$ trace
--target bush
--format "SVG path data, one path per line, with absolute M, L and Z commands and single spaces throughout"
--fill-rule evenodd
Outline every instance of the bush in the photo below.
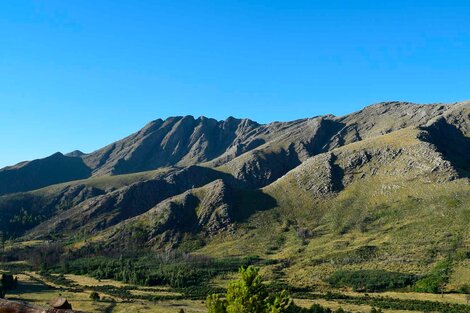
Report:
M 459 287 L 458 292 L 462 294 L 470 294 L 470 285 L 468 284 L 464 284 Z
M 435 268 L 427 275 L 421 279 L 416 282 L 413 289 L 417 292 L 436 293 L 442 292 L 444 285 L 448 282 L 450 274 L 451 262 L 450 260 L 446 260 L 436 264 Z
M 308 310 L 302 309 L 297 312 L 304 313 L 304 312 L 307 313 L 351 313 L 348 311 L 343 310 L 345 309 L 339 308 L 333 312 L 331 309 L 320 306 L 322 305 L 317 304 L 313 304 L 311 308 Z
M 97 292 L 93 291 L 92 293 L 91 291 L 90 298 L 90 299 L 94 301 L 98 301 L 100 300 L 100 296 Z
M 6 294 L 6 292 L 17 289 L 18 284 L 18 280 L 17 277 L 13 277 L 13 275 L 9 274 L 2 274 L 2 277 L 0 283 L 0 298 L 4 298 Z

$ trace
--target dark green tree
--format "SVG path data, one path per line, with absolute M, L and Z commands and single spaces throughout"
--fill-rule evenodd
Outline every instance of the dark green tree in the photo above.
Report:
M 18 280 L 17 277 L 13 277 L 13 275 L 9 274 L 2 274 L 2 277 L 0 281 L 0 298 L 4 298 L 7 292 L 13 290 L 17 289 L 18 284 Z
M 4 251 L 5 247 L 6 239 L 5 233 L 2 231 L 0 231 L 0 251 Z
M 229 286 L 225 295 L 224 299 L 215 293 L 207 297 L 207 307 L 209 313 L 287 313 L 289 309 L 293 304 L 285 291 L 278 294 L 269 293 L 266 285 L 262 282 L 262 278 L 259 274 L 259 268 L 249 266 L 246 268 L 239 268 L 240 279 L 230 282 Z

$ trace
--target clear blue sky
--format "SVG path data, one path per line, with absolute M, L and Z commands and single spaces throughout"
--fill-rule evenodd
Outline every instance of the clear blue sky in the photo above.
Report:
M 176 115 L 203 115 L 220 119 L 230 116 L 251 118 L 261 122 L 292 119 L 330 113 L 341 115 L 375 102 L 391 100 L 404 100 L 424 103 L 457 101 L 470 98 L 470 1 L 382 1 L 378 0 L 342 1 L 291 1 L 281 0 L 251 1 L 73 0 L 4 0 L 0 5 L 0 167 L 23 160 L 43 157 L 57 151 L 66 152 L 77 149 L 89 152 L 139 129 L 150 120 Z

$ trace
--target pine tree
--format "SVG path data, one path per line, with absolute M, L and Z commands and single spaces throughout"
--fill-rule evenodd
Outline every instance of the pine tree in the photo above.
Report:
M 284 291 L 279 294 L 270 294 L 265 284 L 263 284 L 261 276 L 259 274 L 259 269 L 250 265 L 249 267 L 239 269 L 240 279 L 231 282 L 228 287 L 225 299 L 221 299 L 217 294 L 210 295 L 207 299 L 207 307 L 209 313 L 285 313 L 292 304 L 292 302 Z

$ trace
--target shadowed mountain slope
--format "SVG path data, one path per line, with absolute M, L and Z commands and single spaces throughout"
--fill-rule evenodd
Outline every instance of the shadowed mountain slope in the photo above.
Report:
M 74 180 L 87 178 L 91 176 L 91 170 L 84 162 L 81 158 L 65 156 L 60 153 L 56 153 L 47 158 L 21 163 L 17 165 L 0 169 L 0 195 L 24 191 L 32 190 L 55 184 Z
M 153 179 L 135 182 L 117 189 L 112 189 L 104 193 L 88 199 L 75 205 L 71 205 L 65 210 L 46 220 L 31 230 L 30 236 L 37 237 L 43 237 L 50 234 L 61 235 L 69 235 L 79 230 L 83 233 L 95 233 L 113 226 L 122 221 L 144 213 L 160 202 L 168 198 L 182 193 L 187 190 L 204 185 L 215 180 L 223 178 L 233 182 L 226 174 L 207 168 L 191 166 L 183 169 L 171 171 L 158 176 Z

